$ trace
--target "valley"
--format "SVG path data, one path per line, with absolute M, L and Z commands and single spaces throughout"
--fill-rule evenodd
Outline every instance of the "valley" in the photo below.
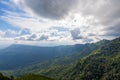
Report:
M 91 79 L 98 80 L 118 80 L 120 79 L 119 75 L 120 75 L 119 71 L 120 69 L 119 70 L 120 63 L 119 65 L 120 57 L 120 38 L 116 38 L 116 39 L 110 41 L 108 40 L 103 40 L 96 43 L 86 44 L 78 44 L 69 46 L 65 46 L 47 47 L 39 47 L 23 45 L 13 45 L 0 51 L 0 69 L 3 73 L 7 75 L 7 71 L 13 75 L 17 77 L 27 74 L 33 74 L 45 76 L 49 77 L 56 80 L 89 80 L 87 79 L 93 80 Z M 17 79 L 20 80 L 22 79 Z

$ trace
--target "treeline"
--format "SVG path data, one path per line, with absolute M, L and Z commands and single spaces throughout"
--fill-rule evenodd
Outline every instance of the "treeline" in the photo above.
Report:
M 0 80 L 54 80 L 54 79 L 43 76 L 39 75 L 31 74 L 27 74 L 17 78 L 15 78 L 12 76 L 9 77 L 5 76 L 1 73 L 0 74 Z
M 88 56 L 85 57 L 81 59 L 80 60 L 78 64 L 64 76 L 61 80 L 120 80 L 120 38 L 118 38 L 112 41 L 108 44 L 104 46 L 99 49 L 96 50 Z

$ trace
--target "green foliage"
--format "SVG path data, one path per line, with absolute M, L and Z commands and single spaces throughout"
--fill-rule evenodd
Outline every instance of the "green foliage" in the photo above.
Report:
M 13 80 L 9 78 L 8 77 L 4 76 L 3 76 L 0 72 L 0 80 Z
M 71 70 L 64 76 L 63 76 L 61 80 L 120 80 L 120 38 L 118 38 L 112 41 L 108 44 L 104 46 L 103 46 L 99 49 L 92 52 L 94 53 L 92 53 L 88 56 L 80 60 L 80 62 Z
M 16 79 L 17 80 L 55 80 L 47 77 L 46 77 L 38 75 L 31 74 L 27 74 L 27 75 L 22 76 Z
M 78 60 L 88 55 L 94 50 L 100 47 L 104 44 L 102 42 L 101 45 L 100 44 L 100 42 L 98 46 L 98 44 L 85 44 L 84 47 L 80 48 L 80 46 L 78 45 L 76 45 L 78 49 L 75 50 L 81 49 L 80 50 L 80 51 L 76 53 L 69 55 L 61 57 L 54 58 L 51 60 L 38 63 L 36 63 L 23 67 L 20 68 L 14 71 L 16 75 L 17 74 L 20 75 L 30 73 L 40 74 L 50 77 L 58 79 L 64 75 L 77 64 Z
M 39 75 L 31 74 L 27 74 L 15 79 L 14 76 L 10 76 L 10 78 L 9 78 L 5 76 L 2 76 L 4 75 L 0 73 L 0 80 L 54 80 L 54 79 L 43 76 Z

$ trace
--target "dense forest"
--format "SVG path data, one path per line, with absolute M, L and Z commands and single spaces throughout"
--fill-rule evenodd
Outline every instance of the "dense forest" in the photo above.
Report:
M 118 38 L 112 41 L 108 44 L 104 46 L 99 49 L 98 49 L 93 52 L 88 56 L 81 59 L 80 60 L 74 68 L 69 71 L 66 75 L 67 76 L 64 76 L 62 80 L 120 80 L 120 38 Z
M 61 54 L 63 55 L 58 57 L 58 56 L 48 60 L 44 61 L 37 62 L 18 67 L 16 70 L 16 68 L 11 70 L 13 75 L 15 76 L 15 79 L 12 75 L 10 78 L 6 77 L 1 74 L 0 75 L 1 79 L 0 80 L 13 80 L 11 79 L 18 80 L 51 80 L 55 79 L 56 80 L 120 80 L 120 38 L 116 38 L 118 39 L 110 40 L 112 41 L 104 40 L 100 41 L 96 43 L 81 45 L 75 45 L 74 48 L 74 51 L 70 50 L 71 54 L 67 55 Z M 63 46 L 68 49 L 68 50 L 64 49 L 64 51 L 69 51 L 69 49 L 73 48 L 73 47 L 68 47 L 70 48 Z M 75 51 L 75 48 L 77 48 L 77 51 Z M 63 51 L 63 48 L 59 48 L 62 49 Z M 48 77 L 43 77 L 46 76 Z M 5 71 L 7 71 L 6 69 Z M 48 78 L 49 76 L 50 78 Z M 36 74 L 38 75 L 35 75 Z

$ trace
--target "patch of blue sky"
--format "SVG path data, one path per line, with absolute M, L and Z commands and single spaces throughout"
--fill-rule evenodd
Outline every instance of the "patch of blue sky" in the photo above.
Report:
M 10 30 L 8 29 L 17 31 L 21 30 L 17 27 L 13 26 L 5 21 L 1 19 L 0 20 L 0 30 L 5 31 L 6 30 Z
M 3 11 L 6 10 L 10 10 L 11 12 L 12 8 L 6 4 L 4 4 L 1 0 L 0 5 L 0 17 L 2 14 L 3 16 L 5 12 Z M 4 0 L 4 2 L 9 2 L 9 0 Z
M 13 12 L 18 13 L 25 14 L 25 12 L 17 7 L 15 6 L 14 8 L 8 5 L 1 2 L 0 3 L 0 16 L 5 15 L 6 14 L 4 10 Z M 10 1 L 11 0 L 5 0 L 3 1 L 8 3 L 11 5 L 12 3 L 10 4 Z
M 0 30 L 4 30 L 2 31 L 8 30 L 8 29 L 17 31 L 20 30 L 18 27 L 12 25 L 6 21 L 1 18 L 1 16 L 6 16 L 8 14 L 4 11 L 7 11 L 19 13 L 25 13 L 19 9 L 15 9 L 14 7 L 14 9 L 7 5 L 1 2 L 0 3 Z M 9 2 L 9 0 L 4 0 L 4 2 Z

